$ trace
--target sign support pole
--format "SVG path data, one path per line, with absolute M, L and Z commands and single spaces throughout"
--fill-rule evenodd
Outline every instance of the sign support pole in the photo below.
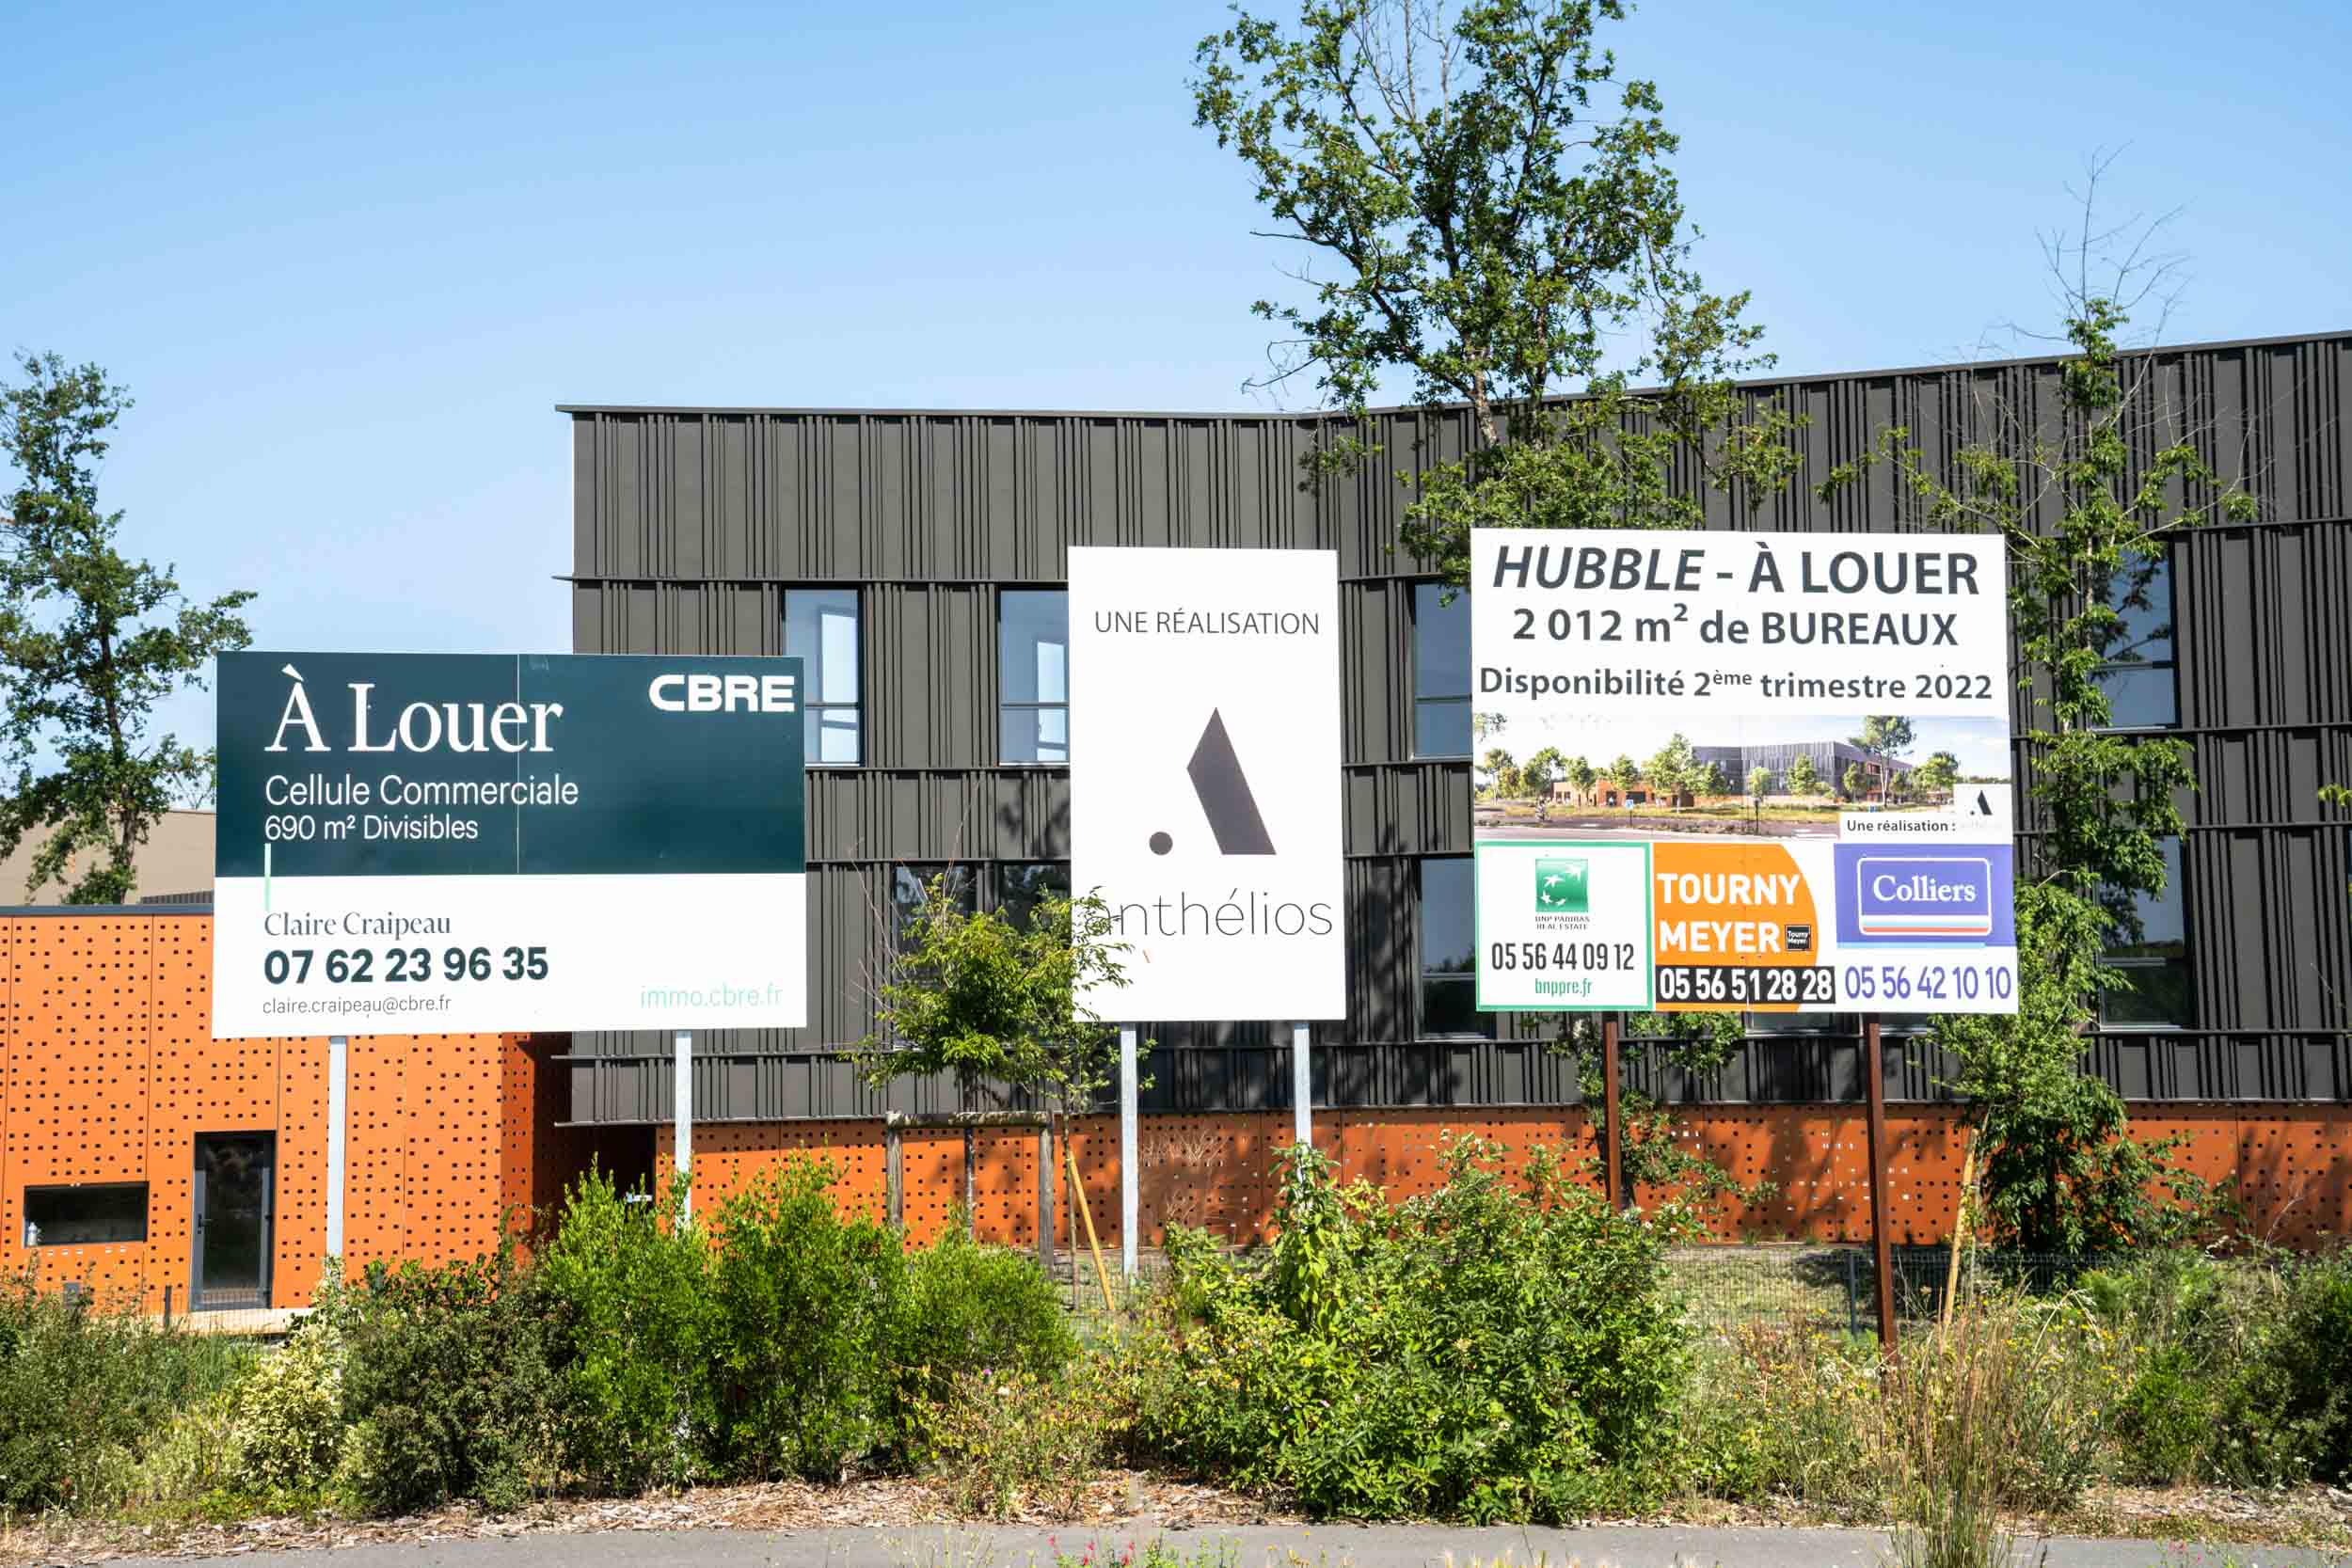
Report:
M 1130 1281 L 1137 1273 L 1138 1196 L 1136 1173 L 1137 1167 L 1138 1101 L 1137 1076 L 1138 1029 L 1131 1023 L 1120 1027 L 1120 1141 L 1122 1271 Z
M 675 1037 L 674 1110 L 675 1114 L 674 1164 L 675 1174 L 681 1179 L 690 1177 L 693 1114 L 692 1103 L 692 1030 L 678 1030 Z M 680 1192 L 681 1218 L 691 1220 L 691 1183 Z
M 1629 1206 L 1629 1196 L 1625 1191 L 1621 1165 L 1620 1061 L 1620 1025 L 1615 1014 L 1604 1018 L 1602 1028 L 1604 1087 L 1604 1122 L 1606 1197 L 1613 1211 L 1621 1212 Z
M 340 1259 L 344 1251 L 347 1156 L 347 1115 L 348 1094 L 347 1069 L 348 1037 L 338 1034 L 328 1039 L 327 1088 L 326 1204 L 325 1250 L 326 1257 Z
M 1311 1024 L 1303 1020 L 1292 1024 L 1293 1085 L 1295 1130 L 1295 1142 L 1311 1146 L 1311 1077 L 1310 1054 Z
M 1864 1045 L 1867 1104 L 1867 1137 L 1870 1170 L 1870 1210 L 1876 1283 L 1878 1331 L 1883 1353 L 1892 1356 L 1898 1350 L 1889 1241 L 1886 1223 L 1887 1136 L 1884 1118 L 1883 1069 L 1881 1024 L 1874 1015 L 1865 1022 Z

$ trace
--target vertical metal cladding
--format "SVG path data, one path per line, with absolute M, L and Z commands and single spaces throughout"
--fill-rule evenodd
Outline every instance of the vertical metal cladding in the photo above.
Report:
M 1468 762 L 1412 758 L 1412 587 L 1426 569 L 1396 547 L 1406 488 L 1394 478 L 1458 456 L 1469 432 L 1459 410 L 1396 410 L 1373 417 L 1383 458 L 1315 493 L 1301 487 L 1300 457 L 1342 428 L 1315 416 L 639 409 L 573 407 L 576 651 L 778 653 L 787 585 L 853 585 L 861 589 L 865 766 L 811 774 L 812 1027 L 711 1039 L 707 1117 L 758 1121 L 957 1109 L 967 1098 L 953 1085 L 900 1085 L 886 1104 L 859 1087 L 837 1049 L 865 1036 L 893 863 L 1059 860 L 1067 857 L 1067 770 L 997 765 L 995 614 L 1002 588 L 1059 584 L 1071 544 L 1329 547 L 1341 554 L 1350 1018 L 1316 1028 L 1316 1099 L 1335 1107 L 1572 1104 L 1575 1076 L 1506 1019 L 1499 1041 L 1416 1040 L 1417 859 L 1469 852 Z M 2183 437 L 2262 502 L 2258 524 L 2204 529 L 2173 549 L 2180 735 L 2193 745 L 2200 781 L 2184 857 L 2196 1027 L 2101 1037 L 2091 1063 L 2135 1100 L 2352 1100 L 2352 932 L 2347 932 L 2347 813 L 2318 802 L 2318 787 L 2352 775 L 2352 334 L 2168 349 L 2132 358 L 2153 412 L 2131 432 L 2136 464 Z M 1917 529 L 1917 503 L 1883 475 L 1825 503 L 1812 490 L 1829 469 L 1895 424 L 1941 463 L 2006 414 L 2046 425 L 2058 403 L 2055 362 L 2025 360 L 1757 382 L 1744 395 L 1804 417 L 1799 473 L 1751 512 L 1745 497 L 1704 492 L 1708 527 L 1731 530 Z M 1279 1046 L 1258 1025 L 1163 1026 L 1146 1109 L 1197 1113 L 1286 1110 L 1290 1093 Z M 1702 1084 L 1637 1058 L 1654 1090 L 1677 1099 L 1799 1104 L 1858 1095 L 1854 1035 L 1763 1036 Z M 654 1037 L 580 1035 L 568 1059 L 574 1121 L 648 1123 L 669 1115 Z M 1889 1094 L 1932 1100 L 1938 1070 L 1921 1047 L 1889 1043 Z

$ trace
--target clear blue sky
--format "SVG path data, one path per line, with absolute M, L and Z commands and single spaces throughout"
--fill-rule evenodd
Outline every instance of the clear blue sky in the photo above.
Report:
M 1184 85 L 1193 43 L 1225 17 L 1216 3 L 832 6 L 105 7 L 17 3 L 0 28 L 0 344 L 102 361 L 138 399 L 103 477 L 135 549 L 176 562 L 192 592 L 251 586 L 260 645 L 400 650 L 567 648 L 568 431 L 554 403 L 1238 408 L 1266 341 L 1247 302 L 1281 285 L 1238 165 L 1192 125 Z M 2352 25 L 2336 4 L 1986 0 L 1965 7 L 1720 3 L 1648 6 L 1617 33 L 1623 66 L 1657 81 L 1686 144 L 1679 166 L 1712 284 L 1752 289 L 1785 370 L 1810 372 L 1920 363 L 1969 350 L 1997 323 L 2047 319 L 2035 232 L 2068 214 L 2062 187 L 2089 148 L 2129 144 L 2110 184 L 2119 212 L 2185 206 L 2170 238 L 2193 261 L 2174 341 L 2352 326 L 2352 115 L 2344 80 Z M 209 739 L 209 699 L 174 705 L 183 734 Z

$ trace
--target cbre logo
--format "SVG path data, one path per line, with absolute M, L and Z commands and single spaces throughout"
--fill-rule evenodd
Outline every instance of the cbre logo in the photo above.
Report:
M 1187 766 L 1187 774 L 1221 854 L 1229 856 L 1271 856 L 1277 852 L 1219 711 L 1214 708 Z M 1148 843 L 1154 855 L 1168 855 L 1174 847 L 1173 835 L 1164 830 L 1152 832 Z

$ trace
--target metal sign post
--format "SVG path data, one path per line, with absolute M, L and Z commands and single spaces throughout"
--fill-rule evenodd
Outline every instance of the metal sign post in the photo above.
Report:
M 1311 1146 L 1311 1076 L 1310 1055 L 1311 1024 L 1304 1020 L 1292 1024 L 1293 1090 L 1294 1101 L 1295 1142 Z
M 339 1034 L 328 1038 L 326 1209 L 325 1251 L 328 1258 L 339 1258 L 343 1254 L 347 1169 L 348 1037 Z
M 693 1113 L 692 1104 L 692 1031 L 680 1029 L 675 1036 L 674 1111 L 675 1115 L 674 1163 L 676 1176 L 686 1183 L 680 1194 L 681 1218 L 691 1220 L 691 1165 Z
M 1872 1241 L 1877 1285 L 1878 1331 L 1883 1352 L 1892 1355 L 1898 1348 L 1889 1241 L 1886 1223 L 1887 1136 L 1884 1123 L 1883 1066 L 1880 1022 L 1875 1016 L 1866 1020 L 1864 1040 L 1867 1099 L 1867 1150 L 1870 1168 L 1870 1202 Z
M 1625 1191 L 1621 1165 L 1620 1067 L 1620 1024 L 1613 1014 L 1603 1021 L 1602 1033 L 1604 1066 L 1604 1129 L 1606 1196 L 1613 1210 L 1619 1212 L 1630 1207 L 1629 1196 Z
M 1139 1213 L 1136 1172 L 1137 1164 L 1138 1102 L 1137 1076 L 1138 1031 L 1136 1025 L 1124 1024 L 1120 1027 L 1120 1140 L 1122 1270 L 1131 1281 L 1137 1272 L 1137 1239 Z

